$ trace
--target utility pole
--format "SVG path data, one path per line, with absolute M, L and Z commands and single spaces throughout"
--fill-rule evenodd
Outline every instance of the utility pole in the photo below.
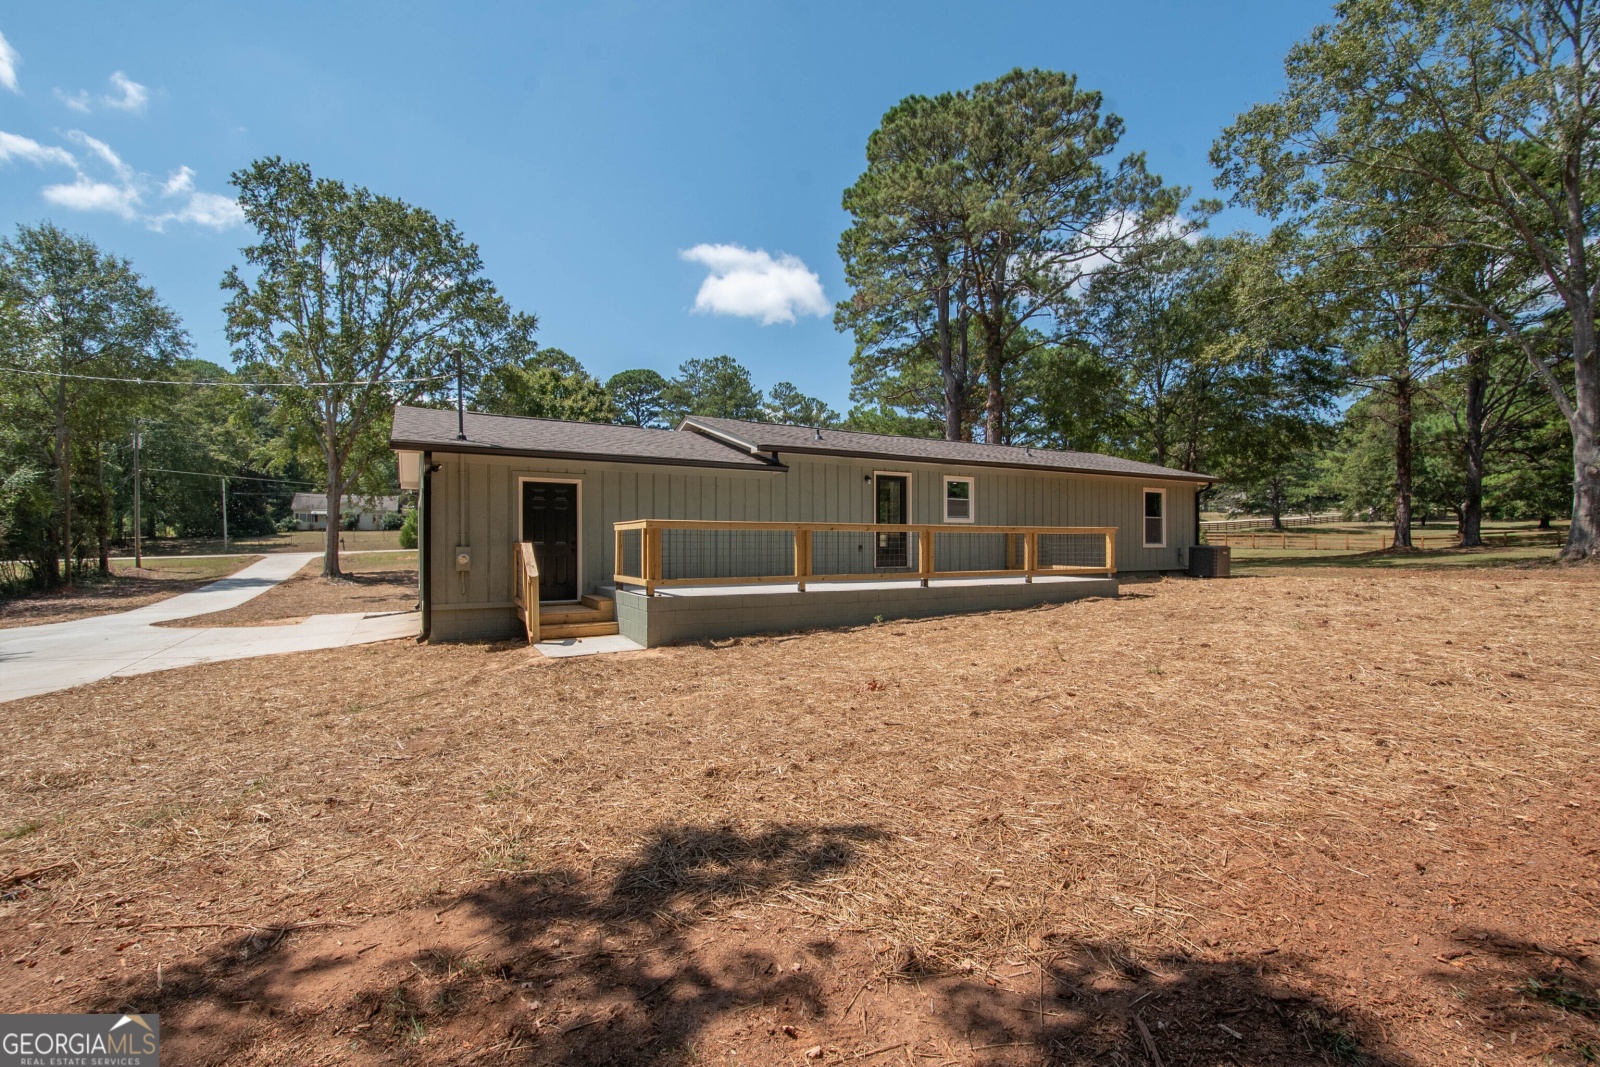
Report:
M 142 569 L 142 538 L 140 453 L 142 442 L 142 419 L 135 418 L 132 438 L 133 456 L 133 511 L 134 541 L 136 569 Z
M 227 501 L 227 477 L 220 478 L 221 488 L 222 522 L 223 545 L 225 554 L 228 550 L 229 545 L 228 528 Z

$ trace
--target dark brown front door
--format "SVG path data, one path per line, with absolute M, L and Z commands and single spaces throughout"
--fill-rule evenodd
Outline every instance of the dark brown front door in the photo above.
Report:
M 532 542 L 540 574 L 540 601 L 576 600 L 578 596 L 578 485 L 570 483 L 544 482 L 523 482 L 522 539 Z

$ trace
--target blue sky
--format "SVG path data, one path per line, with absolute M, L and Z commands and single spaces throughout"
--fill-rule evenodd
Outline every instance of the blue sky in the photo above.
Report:
M 0 21 L 0 229 L 48 218 L 130 258 L 185 320 L 199 356 L 228 363 L 218 280 L 249 238 L 229 200 L 228 174 L 265 154 L 307 161 L 315 172 L 406 199 L 456 221 L 482 249 L 489 274 L 514 306 L 540 315 L 542 344 L 565 348 L 601 377 L 638 365 L 670 373 L 683 359 L 728 353 L 747 364 L 761 387 L 787 379 L 843 410 L 848 404 L 850 337 L 833 330 L 830 305 L 847 295 L 835 245 L 846 222 L 839 196 L 863 168 L 865 139 L 885 110 L 905 95 L 968 87 L 1021 65 L 1073 71 L 1127 122 L 1126 149 L 1146 151 L 1152 170 L 1212 196 L 1208 149 L 1218 130 L 1238 112 L 1279 92 L 1285 50 L 1330 13 L 1325 2 L 1206 3 L 834 4 L 68 4 L 7 5 Z M 1221 230 L 1254 224 L 1236 210 L 1217 220 Z

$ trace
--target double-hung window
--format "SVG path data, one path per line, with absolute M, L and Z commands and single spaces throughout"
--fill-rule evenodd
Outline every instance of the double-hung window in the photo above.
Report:
M 944 488 L 944 522 L 949 523 L 972 523 L 974 519 L 974 479 L 970 477 L 945 476 L 943 480 Z
M 1143 492 L 1143 548 L 1165 548 L 1167 543 L 1166 530 L 1166 490 L 1146 488 Z

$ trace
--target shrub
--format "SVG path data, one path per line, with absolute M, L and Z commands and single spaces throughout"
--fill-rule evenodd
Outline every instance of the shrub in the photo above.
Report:
M 407 509 L 399 529 L 399 543 L 402 548 L 409 549 L 415 549 L 418 543 L 417 514 L 415 509 Z

